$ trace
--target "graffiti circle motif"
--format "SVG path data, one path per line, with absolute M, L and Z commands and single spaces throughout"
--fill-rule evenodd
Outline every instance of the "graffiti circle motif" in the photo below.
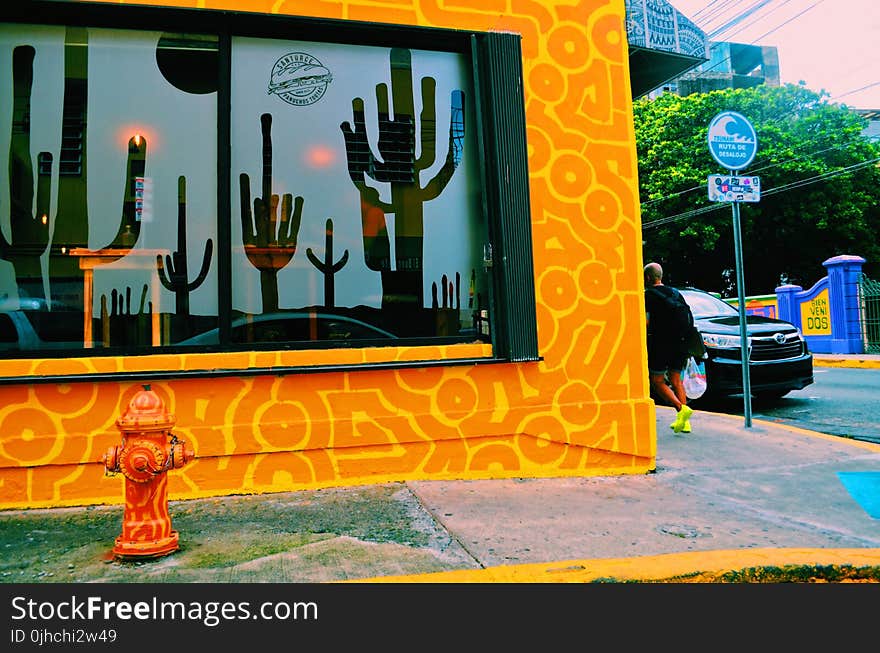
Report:
M 300 52 L 293 52 L 284 55 L 276 61 L 272 68 L 267 93 L 276 96 L 289 104 L 296 106 L 305 106 L 313 104 L 322 98 L 333 78 L 329 70 L 316 58 L 306 53 Z

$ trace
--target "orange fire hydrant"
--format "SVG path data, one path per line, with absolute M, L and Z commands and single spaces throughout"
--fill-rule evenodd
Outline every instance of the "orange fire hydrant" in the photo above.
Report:
M 133 558 L 157 557 L 169 554 L 178 549 L 179 533 L 172 528 L 167 499 L 167 473 L 169 469 L 180 468 L 195 457 L 192 449 L 170 432 L 176 418 L 165 410 L 164 402 L 147 384 L 132 397 L 126 412 L 115 422 L 122 435 L 122 444 L 110 447 L 103 458 L 106 471 L 114 473 L 121 472 L 125 477 L 125 505 L 122 532 L 116 539 L 113 553 L 116 557 Z

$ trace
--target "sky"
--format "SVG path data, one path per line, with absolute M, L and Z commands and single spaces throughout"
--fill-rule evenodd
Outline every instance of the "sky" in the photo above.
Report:
M 710 40 L 777 46 L 782 83 L 806 82 L 808 88 L 818 91 L 823 89 L 831 93 L 829 100 L 861 109 L 880 109 L 880 0 L 668 0 L 670 4 L 691 20 L 708 35 L 748 10 L 755 11 Z

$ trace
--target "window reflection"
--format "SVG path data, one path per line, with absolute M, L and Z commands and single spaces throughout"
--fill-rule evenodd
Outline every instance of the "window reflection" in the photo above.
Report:
M 13 350 L 32 351 L 64 349 L 107 348 L 144 352 L 217 325 L 218 301 L 213 250 L 216 234 L 216 98 L 188 99 L 217 90 L 218 37 L 210 36 L 63 27 L 1 25 L 0 48 L 12 54 L 11 79 L 3 79 L 12 90 L 13 108 L 7 134 L 9 158 L 9 215 L 0 216 L 0 258 L 10 267 L 0 267 L 0 306 L 17 333 Z
M 0 203 L 9 210 L 0 216 L 0 337 L 4 351 L 39 352 L 53 350 L 149 353 L 164 346 L 277 344 L 296 347 L 303 343 L 348 346 L 410 339 L 487 338 L 489 277 L 481 255 L 487 238 L 471 106 L 471 62 L 458 53 L 249 38 L 232 38 L 232 216 L 218 215 L 217 143 L 218 37 L 214 35 L 54 26 L 0 25 L 0 50 L 13 63 L 0 82 L 11 94 L 11 107 L 0 126 L 0 149 L 9 155 Z M 231 259 L 222 261 L 231 271 L 231 287 L 219 287 L 220 220 L 231 220 Z M 231 293 L 231 343 L 219 343 L 220 306 Z
M 485 338 L 488 334 L 488 275 L 481 258 L 487 238 L 480 202 L 475 137 L 466 130 L 468 108 L 465 99 L 470 90 L 470 66 L 462 55 L 349 45 L 248 39 L 233 39 L 233 173 L 239 177 L 240 250 L 233 262 L 233 307 L 252 319 L 285 311 L 345 315 L 399 338 Z M 318 328 L 309 331 L 276 329 L 232 331 L 235 342 L 341 340 L 376 335 L 352 329 L 347 339 Z M 312 165 L 311 151 L 327 152 L 321 166 Z M 321 93 L 292 83 L 299 74 Z M 289 80 L 285 90 L 297 89 L 295 96 L 278 92 L 282 80 Z

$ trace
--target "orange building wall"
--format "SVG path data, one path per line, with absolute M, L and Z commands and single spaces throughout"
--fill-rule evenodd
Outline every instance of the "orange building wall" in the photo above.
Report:
M 318 373 L 148 381 L 176 417 L 175 434 L 193 445 L 197 460 L 169 473 L 169 499 L 304 489 L 410 479 L 428 479 L 635 474 L 653 469 L 656 451 L 654 404 L 649 398 L 645 358 L 640 216 L 623 0 L 280 0 L 171 2 L 167 6 L 227 9 L 486 31 L 514 31 L 522 34 L 540 362 Z M 141 385 L 136 382 L 27 383 L 30 376 L 97 372 L 267 368 L 275 366 L 460 359 L 491 356 L 490 345 L 149 356 L 145 357 L 0 361 L 0 377 L 20 376 L 21 384 L 0 386 L 0 509 L 122 502 L 123 480 L 105 475 L 101 455 L 121 438 L 114 424 Z

